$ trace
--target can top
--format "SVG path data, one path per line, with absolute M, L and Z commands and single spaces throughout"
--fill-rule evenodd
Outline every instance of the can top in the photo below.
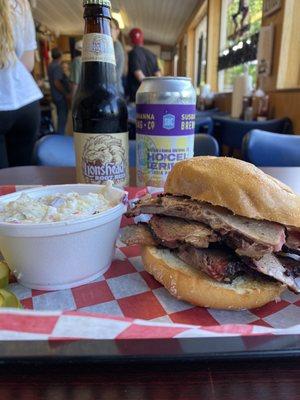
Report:
M 160 77 L 152 76 L 150 77 L 146 77 L 142 80 L 144 81 L 153 80 L 174 80 L 187 81 L 191 81 L 191 78 L 187 77 L 177 76 L 166 76 Z
M 105 6 L 111 8 L 111 4 L 110 0 L 83 0 L 83 6 L 88 5 L 100 5 Z
M 181 77 L 166 76 L 162 77 L 148 77 L 143 80 L 137 92 L 137 101 L 142 103 L 146 101 L 143 97 L 144 95 L 148 96 L 151 92 L 151 103 L 158 101 L 157 96 L 160 98 L 159 102 L 166 101 L 166 97 L 174 97 L 180 98 L 185 101 L 189 99 L 194 102 L 196 98 L 196 94 L 190 78 L 186 77 Z M 156 99 L 155 101 L 154 96 Z

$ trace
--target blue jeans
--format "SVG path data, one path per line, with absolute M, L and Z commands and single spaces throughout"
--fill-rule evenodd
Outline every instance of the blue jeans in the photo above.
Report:
M 54 102 L 56 107 L 57 113 L 57 119 L 58 117 L 57 126 L 57 133 L 64 135 L 67 122 L 68 112 L 68 107 L 67 102 L 65 98 L 62 99 Z

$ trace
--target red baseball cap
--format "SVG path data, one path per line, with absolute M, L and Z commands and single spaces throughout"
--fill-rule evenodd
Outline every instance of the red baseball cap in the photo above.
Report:
M 132 44 L 137 45 L 142 45 L 144 42 L 144 36 L 143 31 L 139 28 L 133 28 L 130 32 L 129 34 Z

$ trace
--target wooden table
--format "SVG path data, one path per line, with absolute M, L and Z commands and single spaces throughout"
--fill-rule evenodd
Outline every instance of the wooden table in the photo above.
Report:
M 12 184 L 21 185 L 31 185 L 54 184 L 59 184 L 76 183 L 75 169 L 71 167 L 57 167 L 28 166 L 24 167 L 17 167 L 0 169 L 0 185 L 8 185 Z M 293 188 L 296 192 L 300 194 L 300 167 L 289 167 L 285 168 L 277 167 L 263 167 L 262 170 L 282 181 Z M 136 181 L 135 172 L 135 168 L 130 168 L 130 185 L 134 186 Z
M 23 167 L 16 167 L 10 168 L 0 169 L 0 185 L 8 185 L 12 184 L 19 185 L 24 185 L 63 184 L 76 183 L 76 179 L 75 168 L 71 167 L 56 167 L 34 166 L 27 166 Z M 133 186 L 135 185 L 135 168 L 130 168 L 130 185 Z
M 208 400 L 257 399 L 261 400 L 290 399 L 297 400 L 300 396 L 300 359 L 289 359 L 238 361 L 231 360 L 211 362 L 195 361 L 155 363 L 130 363 L 114 365 L 106 364 L 99 365 L 83 364 L 75 366 L 70 365 L 56 366 L 46 365 L 42 367 L 29 364 L 25 367 L 9 366 L 1 366 L 0 381 L 0 399 L 7 400 L 21 399 L 26 400 L 42 399 L 58 400 L 127 399 L 133 400 L 138 399 L 203 399 Z M 75 182 L 75 171 L 71 168 L 24 167 L 0 170 L 0 185 L 7 184 L 40 184 L 71 183 Z M 300 193 L 300 168 L 264 169 L 269 173 L 286 181 Z

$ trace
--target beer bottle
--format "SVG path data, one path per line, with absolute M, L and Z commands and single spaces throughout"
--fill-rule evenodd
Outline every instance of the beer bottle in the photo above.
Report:
M 78 183 L 95 183 L 102 184 L 109 180 L 113 181 L 116 186 L 124 186 L 128 184 L 129 176 L 128 151 L 127 108 L 123 99 L 118 95 L 116 75 L 116 66 L 114 48 L 110 30 L 111 13 L 110 12 L 111 4 L 109 0 L 83 0 L 85 25 L 83 41 L 82 62 L 81 80 L 74 100 L 73 113 L 74 138 L 76 155 L 76 174 Z

